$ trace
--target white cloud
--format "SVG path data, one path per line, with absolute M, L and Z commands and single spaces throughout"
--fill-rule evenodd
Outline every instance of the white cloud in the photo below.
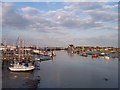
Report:
M 118 47 L 118 35 L 114 34 L 113 35 L 109 35 L 96 37 L 93 37 L 86 39 L 87 43 L 93 44 L 94 45 L 107 46 L 113 46 Z
M 29 7 L 26 7 L 19 9 L 25 14 L 35 15 L 34 14 L 36 15 L 38 12 L 39 14 L 39 10 L 35 8 Z
M 119 0 L 64 0 L 64 2 L 119 2 Z
M 3 28 L 7 27 L 8 28 L 13 28 L 13 27 L 19 30 L 24 30 L 33 32 L 31 36 L 35 35 L 39 40 L 45 39 L 44 38 L 45 36 L 49 37 L 49 39 L 45 38 L 46 42 L 48 42 L 53 39 L 54 39 L 55 43 L 53 45 L 58 42 L 58 45 L 62 43 L 68 43 L 73 40 L 73 42 L 78 43 L 77 38 L 76 41 L 73 39 L 77 37 L 70 34 L 73 32 L 81 32 L 81 31 L 85 33 L 86 30 L 90 31 L 91 30 L 100 30 L 108 29 L 109 30 L 116 30 L 117 28 L 117 10 L 112 10 L 114 9 L 118 6 L 116 5 L 105 5 L 105 3 L 98 3 L 92 2 L 94 3 L 87 3 L 83 2 L 81 3 L 70 3 L 64 7 L 60 9 L 56 10 L 47 11 L 32 7 L 29 6 L 20 8 L 15 10 L 14 8 L 13 10 L 12 4 L 7 3 L 3 3 L 2 7 L 3 9 L 2 15 L 3 19 L 2 24 L 3 22 Z M 97 38 L 96 36 L 96 39 L 90 38 L 92 39 L 87 38 L 86 40 L 83 40 L 83 42 L 86 41 L 86 43 L 90 43 L 94 41 L 97 42 L 99 39 L 99 42 L 102 42 L 109 39 L 108 37 L 104 37 L 107 39 L 103 40 L 104 39 L 99 37 Z M 114 22 L 115 22 L 113 26 L 110 25 Z M 112 42 L 110 39 L 108 42 Z M 37 35 L 33 33 L 38 33 Z M 103 44 L 108 44 L 106 43 L 102 43 Z M 100 43 L 96 43 L 96 44 L 100 44 Z M 51 45 L 53 44 L 51 43 L 50 43 Z M 109 7 L 109 11 L 108 9 Z
M 26 28 L 29 24 L 30 23 L 29 20 L 28 20 L 15 12 L 12 7 L 12 4 L 10 3 L 11 4 L 7 3 L 3 3 L 2 6 L 2 20 L 3 28 L 8 27 L 8 28 L 11 27 L 19 29 L 22 28 Z
M 86 10 L 88 11 L 83 11 L 86 13 L 90 15 L 94 20 L 99 21 L 107 22 L 110 21 L 117 21 L 117 17 L 118 17 L 117 13 L 112 12 L 114 13 L 112 13 L 108 11 L 107 13 L 107 11 L 95 10 Z
M 33 30 L 37 30 L 38 27 L 38 30 L 43 32 L 43 30 L 48 31 L 53 29 L 53 26 L 56 29 L 61 26 L 61 27 L 70 28 L 80 29 L 84 29 L 98 28 L 104 26 L 102 23 L 102 22 L 111 21 L 117 20 L 117 13 L 114 12 L 114 13 L 109 14 L 110 12 L 99 10 L 102 9 L 103 9 L 105 4 L 99 3 L 93 3 L 83 2 L 81 3 L 73 3 L 68 6 L 65 6 L 64 8 L 56 10 L 57 11 L 45 11 L 35 8 L 27 6 L 28 7 L 24 7 L 18 10 L 19 12 L 20 13 L 16 13 L 12 8 L 12 5 L 7 3 L 4 3 L 3 6 L 3 25 L 7 25 L 16 27 L 21 28 L 19 27 L 29 28 L 33 28 Z M 83 18 L 85 18 L 84 20 L 81 16 L 81 14 L 83 14 L 89 15 Z M 72 12 L 70 12 L 69 11 L 70 9 L 73 10 Z M 87 18 L 89 16 L 88 20 Z M 39 29 L 42 28 L 42 30 Z M 74 11 L 75 9 L 75 12 L 73 12 Z M 23 14 L 18 14 L 21 13 Z M 47 30 L 48 29 L 50 30 Z
M 79 3 L 71 3 L 71 4 L 64 7 L 65 10 L 73 11 L 73 13 L 81 14 L 81 13 L 89 15 L 96 20 L 97 18 L 97 20 L 100 19 L 98 20 L 102 19 L 103 21 L 110 20 L 117 20 L 117 11 L 118 13 L 117 9 L 118 5 L 117 4 L 115 5 L 106 5 L 105 3 L 97 2 L 83 2 Z

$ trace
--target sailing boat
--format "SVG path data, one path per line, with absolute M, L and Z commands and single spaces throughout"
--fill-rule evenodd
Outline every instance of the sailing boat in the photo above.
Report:
M 16 51 L 18 51 L 18 55 L 16 52 L 15 56 L 16 54 L 14 61 L 10 64 L 9 69 L 11 71 L 29 71 L 34 70 L 35 66 L 34 68 L 34 64 L 33 66 L 31 62 L 30 64 L 30 60 L 28 58 L 27 60 L 28 54 L 27 55 L 24 47 L 22 47 L 22 41 L 20 41 L 20 47 L 18 46 L 16 47 Z M 17 56 L 17 57 L 16 58 L 16 56 Z

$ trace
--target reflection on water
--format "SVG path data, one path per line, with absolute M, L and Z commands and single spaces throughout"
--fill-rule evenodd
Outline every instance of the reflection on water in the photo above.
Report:
M 117 88 L 118 86 L 118 60 L 116 59 L 112 59 L 106 60 L 100 57 L 101 58 L 91 58 L 91 56 L 85 57 L 83 57 L 79 55 L 69 54 L 65 51 L 59 51 L 55 54 L 58 55 L 51 60 L 45 61 L 40 61 L 42 62 L 37 61 L 35 62 L 36 66 L 36 68 L 34 71 L 30 72 L 12 72 L 8 70 L 7 66 L 7 62 L 4 62 L 3 67 L 3 72 L 2 70 L 3 78 L 3 89 L 4 87 L 15 88 L 38 88 Z
M 57 56 L 54 58 L 54 62 L 42 62 L 40 66 L 40 72 L 41 80 L 39 85 L 38 83 L 38 87 L 41 88 L 76 88 L 114 88 L 118 86 L 118 60 L 112 59 L 112 58 L 108 60 L 103 59 L 102 57 L 98 58 L 91 58 L 91 56 L 85 57 L 79 55 L 69 54 L 67 52 L 63 51 L 59 52 L 56 52 Z
M 2 80 L 3 80 L 2 84 L 2 88 L 37 88 L 37 84 L 40 83 L 40 78 L 37 78 L 35 74 L 35 71 L 36 73 L 38 69 L 37 69 L 33 71 L 25 72 L 13 72 L 9 71 L 7 67 L 8 63 L 9 62 L 4 61 L 6 62 L 2 62 L 4 63 L 3 66 L 2 73 L 3 75 Z

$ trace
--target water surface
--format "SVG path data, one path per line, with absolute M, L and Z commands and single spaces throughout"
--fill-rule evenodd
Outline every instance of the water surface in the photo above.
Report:
M 118 86 L 118 62 L 117 58 L 116 60 L 114 59 L 106 60 L 102 58 L 94 59 L 91 58 L 91 56 L 87 57 L 83 57 L 79 55 L 71 55 L 64 51 L 60 51 L 62 52 L 57 52 L 57 56 L 55 57 L 53 61 L 41 62 L 40 67 L 41 70 L 40 71 L 39 75 L 41 76 L 41 80 L 38 86 L 40 88 L 75 88 L 117 88 Z
M 40 62 L 39 61 L 35 62 L 37 65 L 36 69 L 32 72 L 13 72 L 9 71 L 6 64 L 4 64 L 3 73 L 2 71 L 3 78 L 2 76 L 3 82 L 3 89 L 4 87 L 13 88 L 33 88 L 31 87 L 38 88 L 117 88 L 118 86 L 118 61 L 119 60 L 115 59 L 106 60 L 102 58 L 92 59 L 91 56 L 85 57 L 83 57 L 79 55 L 75 55 L 69 54 L 65 51 L 57 51 L 56 53 L 56 57 L 53 58 L 53 60 L 44 61 Z

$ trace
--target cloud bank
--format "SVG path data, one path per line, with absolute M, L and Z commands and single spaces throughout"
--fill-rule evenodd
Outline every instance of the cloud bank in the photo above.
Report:
M 22 32 L 24 38 L 28 38 L 26 35 L 27 33 L 31 36 L 28 37 L 31 39 L 35 40 L 36 36 L 37 38 L 37 43 L 40 39 L 40 43 L 43 39 L 46 45 L 54 46 L 55 45 L 67 46 L 69 43 L 73 43 L 77 45 L 83 44 L 84 46 L 84 42 L 80 41 L 81 37 L 83 39 L 84 37 L 85 44 L 88 44 L 93 43 L 93 45 L 96 45 L 101 44 L 99 45 L 117 46 L 117 36 L 116 37 L 116 39 L 114 43 L 112 42 L 113 38 L 114 35 L 117 35 L 117 29 L 117 25 L 118 15 L 117 10 L 118 6 L 119 5 L 115 4 L 92 2 L 81 2 L 77 3 L 73 2 L 66 3 L 64 2 L 62 8 L 58 8 L 46 10 L 43 7 L 42 9 L 38 7 L 30 6 L 24 5 L 26 6 L 16 7 L 16 3 L 2 3 L 2 19 L 3 35 L 6 35 L 6 32 L 10 31 L 15 32 L 12 34 L 17 34 Z M 56 6 L 60 4 L 58 3 L 53 4 Z M 110 42 L 109 44 L 105 44 L 106 41 Z M 94 32 L 95 35 L 93 39 L 92 37 Z M 77 42 L 75 38 L 79 38 L 79 40 L 78 39 Z M 98 39 L 100 43 L 96 43 Z M 110 36 L 108 39 L 106 35 Z M 103 35 L 102 39 L 100 36 Z M 53 42 L 51 44 L 51 41 L 55 41 Z M 104 37 L 106 38 L 104 40 L 103 37 Z M 48 4 L 51 5 L 51 3 Z M 10 35 L 13 36 L 15 35 Z

